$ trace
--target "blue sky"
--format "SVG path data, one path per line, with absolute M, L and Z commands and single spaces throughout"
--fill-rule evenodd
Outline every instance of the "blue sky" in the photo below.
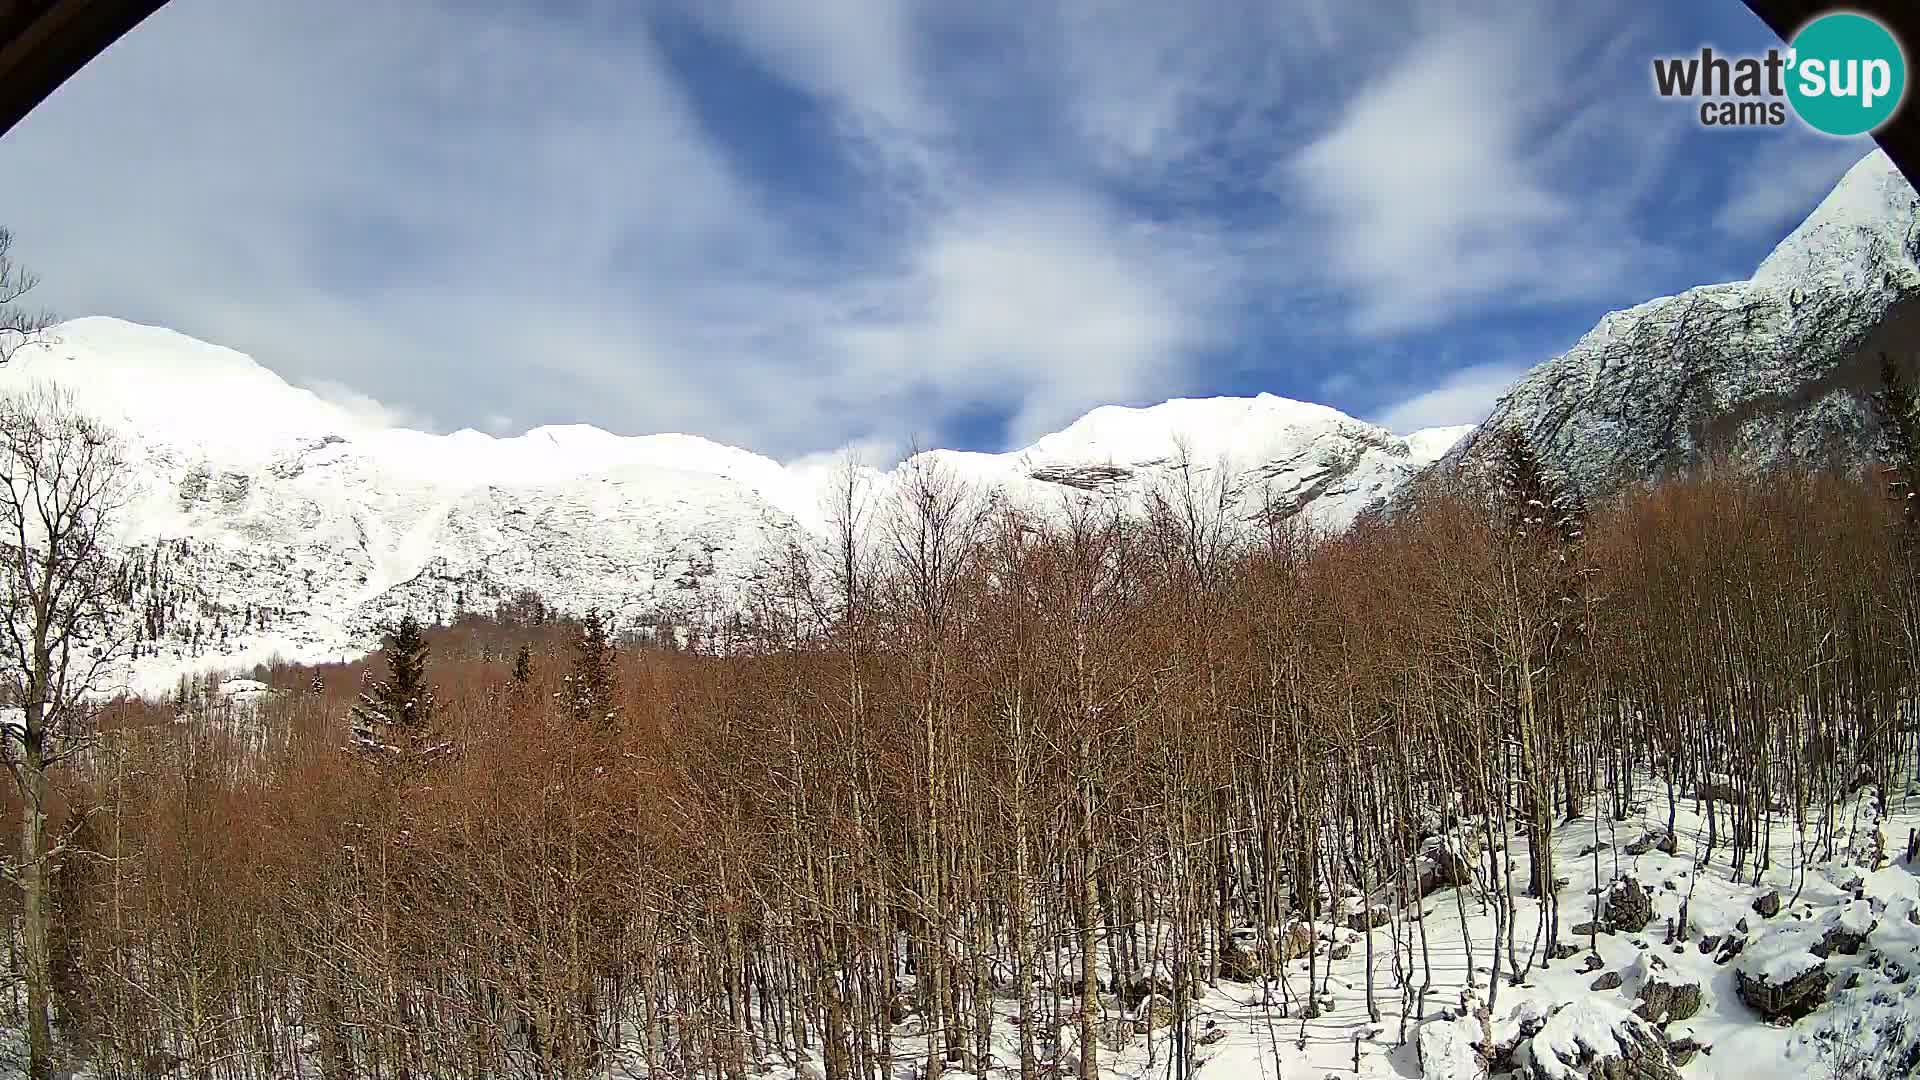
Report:
M 550 0 L 544 3 L 174 0 L 0 141 L 4 217 L 61 315 L 108 314 L 165 325 L 249 352 L 294 383 L 419 427 L 515 433 L 543 423 L 589 422 L 622 433 L 690 431 L 789 460 L 853 445 L 884 459 L 910 442 L 986 450 L 1015 448 L 1099 405 L 1262 391 L 1323 402 L 1398 429 L 1477 420 L 1512 376 L 1568 346 L 1604 312 L 1705 282 L 1743 277 L 1870 146 L 1791 129 L 1735 133 L 1700 128 L 1690 107 L 1652 94 L 1651 56 L 1767 48 L 1772 36 L 1737 0 L 1538 3 L 1023 0 Z

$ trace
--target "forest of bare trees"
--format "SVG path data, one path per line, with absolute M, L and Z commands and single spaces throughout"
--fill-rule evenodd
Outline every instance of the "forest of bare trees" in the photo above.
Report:
M 1505 918 L 1479 965 L 1488 997 L 1537 966 L 1569 962 L 1592 898 L 1560 895 L 1546 833 L 1580 816 L 1627 817 L 1631 776 L 1650 778 L 1666 807 L 1700 806 L 1716 871 L 1753 878 L 1779 834 L 1832 844 L 1843 804 L 1865 786 L 1904 799 L 1916 740 L 1910 712 L 1920 615 L 1899 479 L 1711 470 L 1580 507 L 1516 443 L 1487 482 L 1433 484 L 1404 512 L 1322 539 L 1281 521 L 1248 532 L 1201 470 L 1161 492 L 1144 518 L 1087 505 L 1039 518 L 1000 508 L 930 468 L 913 475 L 888 505 L 864 506 L 849 473 L 835 557 L 792 560 L 746 630 L 697 650 L 611 646 L 607 628 L 521 611 L 430 633 L 395 662 L 274 673 L 278 692 L 245 709 L 189 687 L 169 706 L 122 703 L 51 792 L 46 820 L 60 850 L 51 965 L 60 1035 L 107 1077 L 453 1076 L 748 1075 L 762 1062 L 810 1055 L 825 1080 L 982 1070 L 1091 1078 L 1118 1038 L 1160 1039 L 1177 1076 L 1194 1056 L 1189 1006 L 1222 980 L 1253 981 L 1304 956 L 1309 972 L 1269 982 L 1271 1015 L 1299 1022 L 1320 1008 L 1318 924 L 1354 925 L 1395 961 L 1365 994 L 1417 1017 L 1438 1009 L 1424 934 L 1401 901 L 1466 881 Z M 1531 853 L 1519 873 L 1489 873 L 1479 854 L 1513 845 Z

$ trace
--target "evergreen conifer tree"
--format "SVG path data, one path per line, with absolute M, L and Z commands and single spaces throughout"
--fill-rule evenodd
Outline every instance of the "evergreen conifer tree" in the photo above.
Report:
M 1497 490 L 1512 538 L 1517 542 L 1545 547 L 1560 546 L 1581 539 L 1585 525 L 1585 505 L 1577 490 L 1561 479 L 1548 473 L 1529 439 L 1517 430 L 1503 433 L 1496 455 L 1495 474 Z
M 525 687 L 531 683 L 533 673 L 530 646 L 522 642 L 516 653 L 512 673 L 512 680 L 520 687 Z
M 382 649 L 390 671 L 388 679 L 374 681 L 350 714 L 353 745 L 370 752 L 407 757 L 421 757 L 441 749 L 433 741 L 434 694 L 427 680 L 428 647 L 419 622 L 408 614 L 389 629 Z
M 614 645 L 598 610 L 590 610 L 584 618 L 580 634 L 576 639 L 572 669 L 567 678 L 567 704 L 576 722 L 598 726 L 611 726 L 617 717 Z

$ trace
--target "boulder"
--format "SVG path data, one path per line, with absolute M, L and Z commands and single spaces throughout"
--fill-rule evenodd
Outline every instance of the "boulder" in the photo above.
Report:
M 1281 961 L 1287 961 L 1308 956 L 1313 952 L 1315 944 L 1315 936 L 1311 926 L 1302 922 L 1296 922 L 1289 925 L 1279 938 L 1279 953 Z
M 1664 830 L 1648 831 L 1625 848 L 1626 853 L 1633 856 L 1642 855 L 1652 850 L 1657 850 L 1670 855 L 1677 851 L 1677 841 L 1673 834 Z
M 1619 972 L 1606 972 L 1598 977 L 1589 987 L 1594 991 L 1601 991 L 1619 989 L 1623 984 L 1623 978 Z
M 1150 974 L 1143 972 L 1134 974 L 1121 990 L 1121 998 L 1129 1009 L 1136 1008 L 1149 999 L 1158 996 L 1170 999 L 1175 996 L 1175 988 L 1171 977 L 1163 971 Z
M 1172 1024 L 1179 1014 L 1172 998 L 1156 994 L 1141 1004 L 1133 1019 L 1134 1032 L 1144 1035 L 1150 1031 L 1161 1030 Z
M 1811 951 L 1823 958 L 1836 954 L 1849 956 L 1857 954 L 1877 925 L 1871 903 L 1864 900 L 1855 900 L 1838 909 L 1826 913 L 1819 922 L 1821 938 Z
M 1653 912 L 1651 893 L 1647 890 L 1633 877 L 1628 877 L 1613 887 L 1607 895 L 1606 914 L 1609 923 L 1617 929 L 1632 933 L 1642 931 L 1651 920 Z
M 1462 849 L 1459 843 L 1436 837 L 1425 842 L 1416 860 L 1417 885 L 1422 898 L 1442 888 L 1465 886 L 1471 882 L 1473 869 L 1471 853 Z
M 1248 983 L 1256 981 L 1262 973 L 1262 966 L 1256 950 L 1251 944 L 1236 939 L 1222 950 L 1219 960 L 1221 976 L 1233 982 Z
M 1643 982 L 1638 993 L 1638 1003 L 1633 1011 L 1641 1018 L 1657 1024 L 1682 1021 L 1692 1018 L 1699 1012 L 1703 1001 L 1703 989 L 1699 983 L 1675 977 L 1665 972 L 1653 972 Z
M 1271 960 L 1282 963 L 1306 957 L 1316 951 L 1317 941 L 1313 926 L 1307 923 L 1297 921 L 1289 923 L 1282 931 L 1267 927 L 1265 934 L 1273 951 Z M 1248 928 L 1236 932 L 1236 946 L 1245 948 L 1254 954 L 1255 959 L 1260 961 L 1263 969 L 1267 958 L 1261 955 L 1259 931 Z
M 1683 1068 L 1693 1060 L 1706 1046 L 1689 1036 L 1668 1042 L 1668 1052 L 1675 1068 Z
M 1347 927 L 1353 931 L 1363 933 L 1370 929 L 1388 925 L 1391 921 L 1391 915 L 1385 908 L 1376 906 L 1367 911 L 1350 913 L 1346 921 Z
M 1780 928 L 1759 938 L 1743 952 L 1735 969 L 1735 988 L 1740 999 L 1761 1016 L 1770 1021 L 1795 1021 L 1811 1012 L 1826 1000 L 1829 980 L 1825 960 L 1814 953 L 1812 947 L 1819 942 L 1811 927 L 1794 925 Z
M 1773 1021 L 1784 1020 L 1792 1022 L 1812 1012 L 1824 1002 L 1827 990 L 1827 974 L 1823 966 L 1805 970 L 1797 975 L 1776 979 L 1761 975 L 1751 975 L 1739 969 L 1735 971 L 1737 992 L 1742 1001 L 1764 1018 Z
M 1604 1000 L 1588 999 L 1555 1007 L 1541 1029 L 1520 1044 L 1513 1055 L 1514 1075 L 1521 1080 L 1679 1080 L 1664 1039 L 1648 1022 Z
M 1488 1044 L 1484 1049 L 1491 1075 L 1503 1076 L 1515 1069 L 1515 1056 L 1522 1044 L 1529 1040 L 1546 1025 L 1550 1012 L 1548 1004 L 1535 999 L 1528 999 L 1517 1004 L 1505 1019 L 1487 1025 Z
M 1753 906 L 1754 911 L 1764 918 L 1772 918 L 1779 913 L 1781 906 L 1781 900 L 1778 890 L 1773 890 L 1755 899 Z

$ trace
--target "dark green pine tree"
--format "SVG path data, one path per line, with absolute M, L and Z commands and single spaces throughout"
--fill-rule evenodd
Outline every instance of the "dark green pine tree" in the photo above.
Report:
M 1883 442 L 1882 461 L 1891 495 L 1895 499 L 1904 538 L 1911 545 L 1920 540 L 1920 409 L 1910 377 L 1893 359 L 1882 354 L 1881 390 L 1871 396 L 1880 424 Z
M 427 680 L 428 647 L 420 623 L 409 614 L 388 629 L 382 649 L 390 671 L 388 679 L 375 682 L 351 711 L 352 742 L 361 749 L 382 754 L 415 757 L 437 751 L 433 738 L 434 694 Z
M 1512 539 L 1522 544 L 1557 547 L 1579 540 L 1585 532 L 1585 505 L 1577 490 L 1545 469 L 1529 439 L 1522 433 L 1510 430 L 1502 434 L 1496 451 L 1495 474 L 1498 495 Z
M 580 634 L 575 640 L 572 669 L 566 679 L 567 706 L 578 723 L 604 727 L 611 727 L 617 718 L 614 644 L 600 615 L 596 610 L 590 610 L 584 618 Z
M 519 687 L 526 687 L 532 682 L 533 672 L 530 645 L 522 643 L 517 650 L 512 671 L 512 679 Z

